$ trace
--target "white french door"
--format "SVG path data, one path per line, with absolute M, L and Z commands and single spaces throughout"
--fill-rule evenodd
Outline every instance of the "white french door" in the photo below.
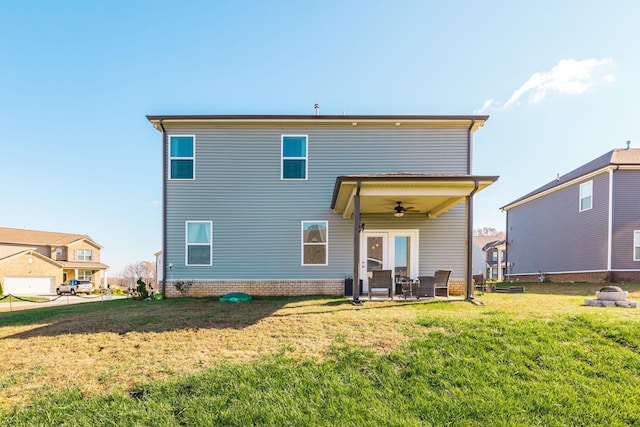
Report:
M 391 270 L 394 279 L 399 276 L 414 278 L 418 277 L 418 230 L 382 230 L 361 232 L 361 244 L 360 277 L 363 282 L 363 291 L 368 291 L 368 282 L 374 270 Z

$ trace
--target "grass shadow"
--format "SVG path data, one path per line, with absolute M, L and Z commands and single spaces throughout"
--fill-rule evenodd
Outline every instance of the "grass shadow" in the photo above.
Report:
M 220 302 L 215 297 L 199 298 L 191 298 L 187 297 L 154 301 L 136 301 L 129 299 L 32 309 L 1 313 L 0 318 L 4 326 L 36 326 L 26 331 L 17 333 L 4 338 L 30 338 L 40 336 L 51 336 L 71 334 L 87 334 L 103 332 L 110 332 L 122 335 L 133 332 L 163 332 L 183 329 L 187 330 L 211 328 L 224 329 L 242 329 L 254 324 L 297 299 L 280 297 L 268 298 L 256 298 L 250 301 L 240 303 Z

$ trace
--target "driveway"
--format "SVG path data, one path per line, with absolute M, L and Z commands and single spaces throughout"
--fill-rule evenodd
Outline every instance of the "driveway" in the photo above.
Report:
M 53 294 L 51 295 L 35 295 L 38 297 L 48 298 L 48 301 L 37 301 L 33 302 L 27 301 L 16 301 L 14 296 L 11 301 L 7 298 L 0 301 L 0 312 L 14 311 L 19 310 L 73 304 L 93 302 L 107 302 L 106 295 L 62 295 L 60 296 Z M 112 299 L 120 299 L 127 298 L 126 296 L 113 296 Z

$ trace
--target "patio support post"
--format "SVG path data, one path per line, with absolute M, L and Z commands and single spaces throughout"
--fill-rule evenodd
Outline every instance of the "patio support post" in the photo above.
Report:
M 474 188 L 470 194 L 466 197 L 467 215 L 467 250 L 466 273 L 466 300 L 473 300 L 474 297 L 473 292 L 472 274 L 473 250 L 473 196 L 478 191 L 479 183 L 476 178 Z
M 360 197 L 361 181 L 358 180 L 356 190 L 354 197 L 354 249 L 353 272 L 353 282 L 352 286 L 353 304 L 361 305 L 359 292 L 360 274 L 360 270 L 359 266 L 360 262 L 360 233 L 361 229 L 360 220 Z
M 166 283 L 167 271 L 166 267 L 167 263 L 167 241 L 166 243 L 167 221 L 167 184 L 166 182 L 168 178 L 168 148 L 166 131 L 163 125 L 163 119 L 159 119 L 159 125 L 161 129 L 162 137 L 163 174 L 162 185 L 162 254 L 162 279 L 161 294 L 166 297 Z

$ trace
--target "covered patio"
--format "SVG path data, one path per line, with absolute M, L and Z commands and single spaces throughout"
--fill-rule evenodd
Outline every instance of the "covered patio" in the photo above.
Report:
M 334 188 L 331 205 L 334 212 L 341 213 L 344 219 L 353 219 L 353 303 L 360 303 L 360 288 L 354 284 L 359 284 L 362 277 L 361 262 L 361 234 L 364 230 L 362 214 L 388 214 L 390 219 L 413 215 L 432 221 L 459 204 L 465 203 L 466 267 L 464 274 L 465 282 L 465 299 L 473 299 L 472 272 L 472 264 L 473 196 L 497 180 L 498 176 L 484 176 L 449 174 L 419 174 L 398 172 L 400 173 L 348 175 L 337 177 Z M 395 291 L 391 290 L 390 296 L 395 297 Z

